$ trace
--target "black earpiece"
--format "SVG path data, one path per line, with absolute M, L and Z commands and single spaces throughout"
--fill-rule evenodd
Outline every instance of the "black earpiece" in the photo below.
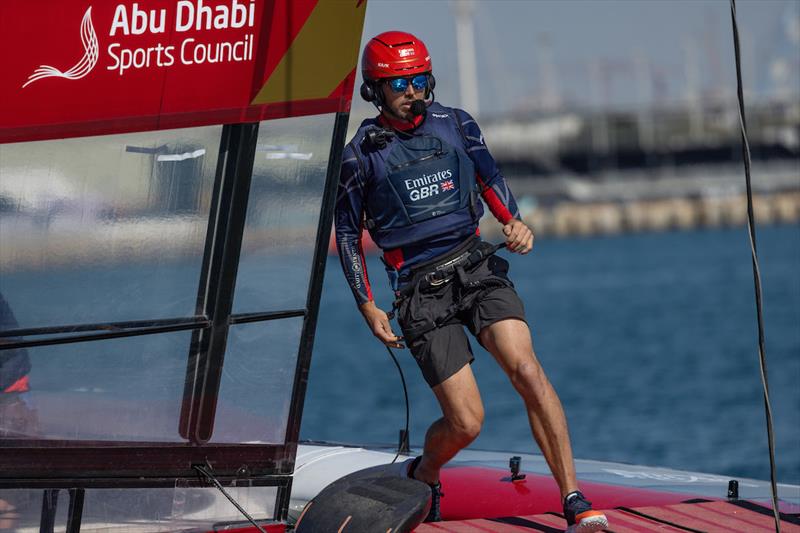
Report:
M 436 82 L 435 78 L 431 72 L 427 76 L 428 81 L 424 96 L 426 100 L 431 96 L 435 87 Z
M 368 102 L 372 102 L 376 99 L 376 94 L 374 89 L 371 84 L 365 81 L 361 83 L 360 90 L 360 94 L 363 99 Z
M 365 101 L 370 102 L 379 110 L 380 110 L 384 103 L 381 91 L 379 86 L 379 82 L 374 80 L 365 80 L 360 87 L 360 95 Z
M 378 81 L 373 80 L 369 80 L 363 82 L 360 88 L 360 95 L 365 101 L 370 102 L 378 106 L 383 105 L 383 100 Z

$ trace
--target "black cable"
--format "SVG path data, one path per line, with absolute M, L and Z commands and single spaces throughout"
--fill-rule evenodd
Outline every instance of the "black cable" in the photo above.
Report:
M 410 413 L 408 393 L 403 371 L 398 361 L 390 347 L 386 346 L 388 352 L 395 364 L 399 372 L 403 388 L 405 403 L 405 408 L 406 412 L 405 419 L 405 427 L 404 440 L 409 439 L 409 431 Z M 403 448 L 403 440 L 398 445 L 398 449 L 394 458 L 390 464 L 394 464 L 397 460 Z
M 230 496 L 221 484 L 212 473 L 210 465 L 207 468 L 202 465 L 196 464 L 192 467 L 201 474 L 221 491 L 224 496 L 233 504 L 242 515 L 246 517 L 248 521 L 262 533 L 267 533 L 238 503 L 232 496 Z
M 737 80 L 737 90 L 738 104 L 746 182 L 748 217 L 748 232 L 750 241 L 756 300 L 758 328 L 759 359 L 765 406 L 770 466 L 770 471 L 773 511 L 776 532 L 780 533 L 780 519 L 778 507 L 778 501 L 772 411 L 770 402 L 766 363 L 764 325 L 763 320 L 761 279 L 757 254 L 750 171 L 751 165 L 750 149 L 747 135 L 741 69 L 740 49 L 735 0 L 730 1 Z

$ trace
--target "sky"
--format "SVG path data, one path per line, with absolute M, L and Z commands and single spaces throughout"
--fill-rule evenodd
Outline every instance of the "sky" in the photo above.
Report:
M 470 0 L 473 9 L 479 112 L 482 116 L 540 109 L 544 106 L 581 107 L 635 107 L 645 105 L 670 105 L 693 96 L 734 95 L 736 84 L 729 2 L 725 0 Z M 749 94 L 760 99 L 780 92 L 800 94 L 800 0 L 738 0 L 737 7 L 745 87 Z M 362 47 L 374 35 L 393 28 L 414 33 L 425 42 L 431 54 L 437 82 L 436 98 L 446 105 L 461 106 L 453 0 L 368 0 Z M 356 92 L 354 114 L 370 114 L 369 105 L 361 101 Z M 552 75 L 542 81 L 548 64 Z

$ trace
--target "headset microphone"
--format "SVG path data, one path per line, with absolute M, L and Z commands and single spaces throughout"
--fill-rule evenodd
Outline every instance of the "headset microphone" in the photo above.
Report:
M 423 100 L 417 99 L 412 102 L 410 109 L 411 114 L 415 117 L 425 114 L 427 106 L 425 104 Z

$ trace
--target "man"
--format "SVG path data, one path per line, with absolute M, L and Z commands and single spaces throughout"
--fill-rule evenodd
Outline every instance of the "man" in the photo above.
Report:
M 0 350 L 0 438 L 21 437 L 36 435 L 38 427 L 38 418 L 35 410 L 30 407 L 24 398 L 29 390 L 29 373 L 32 368 L 26 348 L 17 349 Z M 1 292 L 0 294 L 0 332 L 18 328 L 18 323 L 10 307 Z M 10 343 L 19 339 L 15 337 L 0 337 L 0 343 L 6 342 Z
M 525 402 L 533 434 L 560 488 L 566 517 L 572 531 L 595 531 L 608 527 L 604 514 L 593 510 L 578 489 L 567 428 L 560 402 L 535 356 L 522 304 L 507 277 L 508 263 L 478 238 L 478 223 L 484 208 L 476 198 L 479 193 L 502 226 L 508 250 L 525 255 L 532 249 L 534 234 L 520 219 L 515 201 L 486 146 L 477 123 L 466 112 L 433 103 L 434 79 L 426 46 L 412 34 L 394 31 L 378 35 L 366 45 L 362 59 L 362 97 L 374 103 L 381 113 L 377 118 L 364 121 L 344 152 L 335 216 L 337 245 L 345 274 L 364 318 L 376 337 L 388 346 L 400 348 L 405 339 L 441 407 L 444 416 L 432 424 L 426 435 L 423 455 L 410 463 L 408 475 L 432 486 L 432 506 L 428 520 L 439 520 L 440 468 L 478 436 L 485 413 L 470 365 L 473 358 L 463 326 L 493 355 Z M 374 305 L 360 238 L 365 227 L 383 252 L 383 259 L 397 298 L 396 307 L 404 337 L 396 336 L 391 327 L 388 314 Z

